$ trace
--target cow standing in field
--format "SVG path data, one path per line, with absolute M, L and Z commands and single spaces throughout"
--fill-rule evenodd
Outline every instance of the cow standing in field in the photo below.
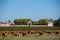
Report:
M 40 35 L 43 35 L 43 33 L 39 32 Z
M 23 36 L 28 35 L 28 31 L 23 31 L 22 34 Z
M 20 32 L 11 32 L 14 37 L 19 36 Z
M 0 32 L 0 36 L 2 36 L 2 32 Z
M 2 32 L 0 32 L 0 35 L 2 35 Z
M 2 32 L 2 36 L 8 37 L 6 36 L 8 36 L 8 32 Z

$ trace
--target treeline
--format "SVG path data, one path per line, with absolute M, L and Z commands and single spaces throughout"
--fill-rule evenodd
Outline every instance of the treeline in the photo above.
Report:
M 50 21 L 54 23 L 54 26 L 60 26 L 60 18 L 56 19 L 58 20 L 48 19 L 41 19 L 37 21 L 34 21 L 30 19 L 15 19 L 14 22 L 16 25 L 27 25 L 27 22 L 30 21 L 32 22 L 32 25 L 47 25 L 48 21 Z
M 30 19 L 15 19 L 14 22 L 16 25 L 27 25 L 27 22 L 30 21 L 32 22 L 32 25 L 46 25 L 48 21 L 47 19 L 42 19 L 38 21 L 34 21 Z
M 60 18 L 56 20 L 54 22 L 55 27 L 56 26 L 60 26 Z
M 31 22 L 31 19 L 16 19 L 15 18 L 14 23 L 17 25 L 27 25 L 27 22 L 30 20 Z

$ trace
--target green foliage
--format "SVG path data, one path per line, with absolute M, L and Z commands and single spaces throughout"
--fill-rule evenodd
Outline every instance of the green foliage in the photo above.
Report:
M 56 26 L 57 27 L 53 26 L 55 27 L 47 27 L 49 26 L 44 27 L 40 27 L 36 26 L 36 27 L 31 26 L 33 27 L 25 26 L 26 27 L 18 26 L 11 26 L 7 27 L 0 27 L 0 31 L 19 31 L 30 30 L 60 30 L 60 27 Z
M 15 19 L 14 22 L 16 25 L 22 24 L 21 19 Z
M 10 37 L 8 34 L 8 37 L 3 37 L 1 38 L 0 36 L 0 40 L 60 40 L 60 35 L 50 34 L 45 34 L 40 36 L 34 37 L 36 35 L 31 35 L 28 37 L 29 36 L 21 37 L 14 37 L 10 35 Z
M 27 23 L 30 19 L 15 19 L 14 22 L 16 25 L 26 25 Z
M 46 25 L 48 21 L 48 19 L 40 19 L 38 22 L 39 25 Z
M 30 19 L 15 19 L 14 22 L 16 25 L 27 25 L 27 23 L 29 20 L 32 21 L 32 25 L 47 25 L 48 21 L 54 22 L 55 27 L 56 26 L 60 26 L 60 18 L 54 21 L 53 19 L 48 19 L 50 20 L 46 19 L 41 19 L 37 21 L 33 21 Z M 10 21 L 9 20 L 9 22 L 10 22 Z
M 50 17 L 49 21 L 53 22 L 55 21 L 51 18 Z
M 56 26 L 60 26 L 60 18 L 56 20 L 55 19 L 54 25 Z
M 32 21 L 32 25 L 38 25 L 38 21 Z

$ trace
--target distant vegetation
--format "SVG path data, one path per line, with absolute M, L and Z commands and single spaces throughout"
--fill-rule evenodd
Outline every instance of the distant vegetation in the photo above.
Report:
M 16 25 L 27 25 L 27 22 L 32 19 L 15 19 L 14 22 Z
M 26 37 L 27 36 L 23 37 L 14 37 L 10 35 L 7 37 L 3 37 L 1 38 L 0 36 L 0 40 L 60 40 L 60 35 L 50 34 L 45 34 L 41 36 L 36 35 L 38 37 L 32 37 L 35 36 L 35 35 L 30 35 Z
M 34 21 L 30 19 L 15 19 L 14 22 L 16 25 L 27 25 L 27 22 L 30 21 L 32 22 L 32 25 L 46 25 L 48 21 L 48 19 L 41 19 L 37 21 Z M 49 20 L 52 21 L 52 20 L 53 19 Z
M 7 27 L 3 26 L 5 27 L 0 27 L 0 31 L 19 31 L 30 30 L 60 30 L 60 27 L 56 26 L 57 27 L 53 26 L 55 27 L 46 27 L 48 26 L 44 27 L 32 27 L 28 26 L 24 27 L 18 26 L 11 26 Z
M 55 19 L 54 25 L 56 26 L 60 26 L 60 18 L 56 20 Z
M 32 25 L 47 25 L 48 20 L 49 21 L 52 21 L 54 24 L 54 26 L 60 26 L 60 18 L 59 18 L 55 20 L 51 19 L 39 19 L 38 21 L 34 21 L 30 19 L 15 19 L 14 22 L 16 25 L 27 25 L 27 22 L 30 21 L 32 22 Z

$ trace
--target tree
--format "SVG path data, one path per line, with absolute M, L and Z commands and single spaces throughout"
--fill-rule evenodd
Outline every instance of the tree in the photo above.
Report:
M 16 25 L 27 25 L 27 22 L 32 19 L 15 19 L 14 22 Z
M 54 22 L 55 27 L 56 26 L 60 26 L 60 18 L 56 20 Z
M 50 17 L 49 21 L 53 22 L 55 21 L 51 18 Z
M 19 19 L 15 19 L 14 22 L 16 25 L 20 25 L 21 24 L 21 20 Z
M 38 25 L 38 21 L 32 21 L 32 25 Z
M 27 25 L 28 19 L 22 19 L 22 21 L 23 25 Z
M 38 22 L 39 25 L 46 25 L 48 21 L 48 19 L 40 19 Z

